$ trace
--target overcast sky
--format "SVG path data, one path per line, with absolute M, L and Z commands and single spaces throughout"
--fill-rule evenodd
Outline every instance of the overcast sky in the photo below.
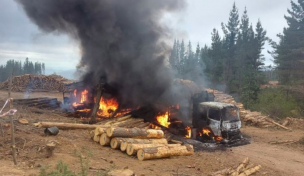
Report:
M 14 0 L 0 0 L 0 64 L 4 64 L 7 60 L 12 59 L 23 61 L 27 56 L 32 61 L 40 61 L 45 63 L 47 68 L 48 73 L 74 70 L 80 58 L 80 54 L 77 42 L 63 35 L 52 35 L 42 33 L 27 17 L 20 6 Z M 274 1 L 260 0 L 188 0 L 188 5 L 182 13 L 167 16 L 165 21 L 168 26 L 174 28 L 173 38 L 184 39 L 187 43 L 190 39 L 195 48 L 198 42 L 202 46 L 206 44 L 210 46 L 211 40 L 211 32 L 214 27 L 221 32 L 221 22 L 227 23 L 229 17 L 229 13 L 232 8 L 233 2 L 235 2 L 241 17 L 246 5 L 250 21 L 254 26 L 260 18 L 263 27 L 267 30 L 267 36 L 274 40 L 279 41 L 275 34 L 282 33 L 283 27 L 287 25 L 283 15 L 287 13 L 287 8 L 290 8 L 290 0 L 276 0 Z M 267 65 L 271 64 L 271 57 L 266 55 L 267 60 L 266 63 Z M 270 49 L 268 45 L 266 49 Z

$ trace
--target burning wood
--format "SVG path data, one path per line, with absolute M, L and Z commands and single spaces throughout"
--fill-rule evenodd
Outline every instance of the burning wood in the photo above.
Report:
M 158 115 L 156 118 L 156 119 L 160 125 L 161 125 L 168 128 L 170 124 L 169 114 L 168 111 L 166 113 L 162 115 Z
M 99 116 L 108 117 L 118 108 L 118 104 L 117 100 L 113 98 L 109 99 L 108 100 L 101 97 L 101 99 L 99 103 L 99 110 L 97 111 L 97 115 Z
M 185 129 L 187 134 L 184 136 L 187 138 L 191 138 L 192 134 L 191 133 L 191 129 L 188 125 Z

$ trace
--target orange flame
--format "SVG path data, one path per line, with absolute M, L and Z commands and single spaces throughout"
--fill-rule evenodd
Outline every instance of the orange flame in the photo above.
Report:
M 199 131 L 199 136 L 208 135 L 206 136 L 212 137 L 213 140 L 220 141 L 223 139 L 221 136 L 209 135 L 213 133 L 209 130 L 211 129 L 205 128 L 204 127 L 200 133 Z
M 88 91 L 86 89 L 82 92 L 81 93 L 81 98 L 80 103 L 85 103 L 83 102 L 87 101 L 87 97 Z
M 102 116 L 109 117 L 118 107 L 118 103 L 115 98 L 109 99 L 104 99 L 101 97 L 99 105 L 99 111 L 97 113 L 98 116 Z
M 217 141 L 221 141 L 223 138 L 221 136 L 217 136 L 213 138 Z
M 168 126 L 172 123 L 169 122 L 169 115 L 168 110 L 164 115 L 160 115 L 156 117 L 157 120 L 159 124 L 165 127 L 170 127 Z
M 73 93 L 76 98 L 77 96 L 77 89 L 75 89 Z
M 204 134 L 208 136 L 210 136 L 211 131 L 207 128 L 203 128 L 202 131 L 202 135 L 204 135 Z
M 187 133 L 185 136 L 187 138 L 191 138 L 191 129 L 188 125 L 185 129 Z

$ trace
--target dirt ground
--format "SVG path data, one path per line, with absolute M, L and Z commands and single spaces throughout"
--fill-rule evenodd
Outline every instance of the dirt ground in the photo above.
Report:
M 11 143 L 11 137 L 9 127 L 9 121 L 8 117 L 1 118 L 0 123 L 2 123 L 4 131 L 4 136 L 0 136 L 0 176 L 10 176 L 23 175 L 38 176 L 42 168 L 49 167 L 49 170 L 53 170 L 57 163 L 61 160 L 68 164 L 69 168 L 77 173 L 81 171 L 80 158 L 83 160 L 82 163 L 89 163 L 88 175 L 96 175 L 98 172 L 105 176 L 109 170 L 127 168 L 133 170 L 137 176 L 169 176 L 173 175 L 184 176 L 202 176 L 207 175 L 219 170 L 238 165 L 245 157 L 249 157 L 251 163 L 255 165 L 260 164 L 263 168 L 254 175 L 285 176 L 300 176 L 304 175 L 304 145 L 298 142 L 294 143 L 280 144 L 271 144 L 271 142 L 289 140 L 298 140 L 304 137 L 304 128 L 287 131 L 279 129 L 264 129 L 246 126 L 242 128 L 242 133 L 246 136 L 250 137 L 251 144 L 247 145 L 229 148 L 219 151 L 200 151 L 191 156 L 172 157 L 168 159 L 164 159 L 141 161 L 134 157 L 130 157 L 120 151 L 101 146 L 90 139 L 88 130 L 61 130 L 57 136 L 44 136 L 44 129 L 35 127 L 31 124 L 40 121 L 71 122 L 78 122 L 79 119 L 60 116 L 49 110 L 38 111 L 34 108 L 22 107 L 15 107 L 19 110 L 15 115 L 16 146 L 18 151 L 17 159 L 18 165 L 14 166 L 10 147 Z M 52 142 L 57 144 L 52 157 L 46 158 L 45 144 Z M 57 97 L 61 102 L 62 96 L 60 93 L 34 93 L 29 97 L 40 97 L 44 96 L 53 97 Z M 0 90 L 0 109 L 7 97 L 7 92 Z M 20 117 L 27 119 L 30 123 L 26 125 L 17 122 Z M 12 93 L 13 98 L 24 98 L 23 93 Z

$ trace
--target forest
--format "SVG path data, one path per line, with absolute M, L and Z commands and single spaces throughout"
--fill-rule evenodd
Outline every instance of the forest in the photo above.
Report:
M 34 62 L 34 63 L 27 58 L 26 58 L 23 64 L 21 61 L 9 60 L 7 61 L 5 65 L 0 65 L 0 82 L 2 82 L 8 79 L 12 73 L 15 77 L 16 76 L 24 74 L 45 74 L 45 64 L 40 62 Z
M 169 61 L 170 65 L 175 74 L 175 78 L 189 79 L 212 88 L 221 90 L 234 96 L 237 100 L 242 102 L 247 109 L 260 111 L 275 117 L 282 118 L 288 116 L 303 116 L 303 106 L 304 93 L 303 89 L 304 83 L 304 51 L 304 1 L 300 0 L 297 3 L 291 0 L 291 8 L 287 9 L 287 13 L 284 17 L 287 22 L 288 26 L 283 29 L 283 33 L 276 35 L 280 38 L 277 43 L 267 36 L 267 32 L 262 25 L 262 20 L 259 20 L 254 26 L 250 21 L 246 7 L 240 16 L 240 13 L 234 2 L 229 15 L 229 19 L 227 23 L 221 23 L 222 29 L 214 29 L 211 33 L 211 38 L 212 42 L 210 46 L 205 45 L 201 47 L 197 45 L 195 50 L 193 51 L 191 40 L 188 44 L 183 40 L 175 39 Z M 265 66 L 264 62 L 265 58 L 262 51 L 266 42 L 272 46 L 273 50 L 269 52 L 273 58 L 275 66 Z M 261 85 L 272 80 L 279 80 L 279 86 L 272 88 L 261 89 Z M 219 35 L 222 31 L 223 36 Z

